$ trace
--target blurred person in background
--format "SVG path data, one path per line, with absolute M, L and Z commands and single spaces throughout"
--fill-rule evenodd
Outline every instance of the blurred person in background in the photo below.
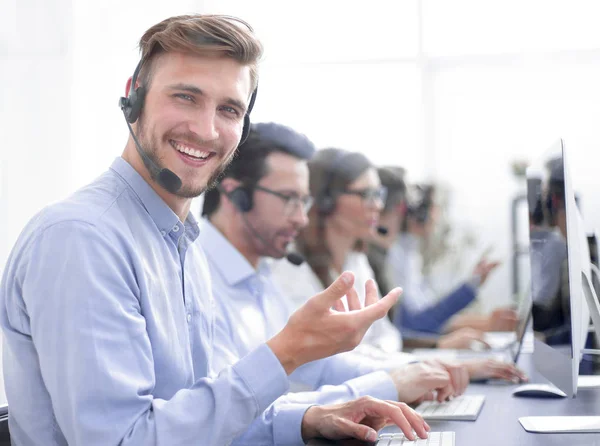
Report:
M 337 272 L 345 269 L 353 271 L 359 282 L 375 278 L 366 254 L 368 243 L 381 227 L 379 217 L 387 197 L 387 190 L 382 186 L 377 170 L 369 160 L 361 153 L 330 148 L 317 151 L 308 164 L 310 173 L 310 190 L 316 201 L 310 211 L 308 224 L 297 237 L 296 248 L 307 260 L 299 267 L 280 260 L 273 266 L 272 271 L 277 283 L 294 308 L 302 304 L 305 294 L 326 288 Z M 356 352 L 375 359 L 389 357 L 401 348 L 403 335 L 387 319 L 372 326 Z M 466 348 L 480 335 L 472 330 L 460 330 L 449 335 L 442 335 L 417 333 L 417 341 L 424 347 Z M 523 376 L 514 366 L 498 362 L 475 361 L 467 364 L 471 378 L 487 374 L 497 374 L 508 379 Z M 361 289 L 356 290 L 362 302 L 365 296 Z
M 484 331 L 511 331 L 516 328 L 517 316 L 514 308 L 498 308 L 488 315 L 484 315 L 461 312 L 475 301 L 478 288 L 485 283 L 491 272 L 497 267 L 499 263 L 488 261 L 484 255 L 477 264 L 470 278 L 448 294 L 439 298 L 423 274 L 423 258 L 421 252 L 421 244 L 432 234 L 436 224 L 438 210 L 435 204 L 435 188 L 431 185 L 413 185 L 408 190 L 404 215 L 401 224 L 401 232 L 389 250 L 388 257 L 388 273 L 393 279 L 393 283 L 401 283 L 404 290 L 403 296 L 394 312 L 394 323 L 399 329 L 435 333 L 451 333 L 464 329 L 481 338 Z

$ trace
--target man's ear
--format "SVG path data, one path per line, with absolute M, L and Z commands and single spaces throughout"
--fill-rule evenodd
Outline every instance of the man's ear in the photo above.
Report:
M 128 98 L 131 87 L 132 81 L 132 77 L 129 77 L 126 83 L 125 96 L 126 98 L 127 96 Z

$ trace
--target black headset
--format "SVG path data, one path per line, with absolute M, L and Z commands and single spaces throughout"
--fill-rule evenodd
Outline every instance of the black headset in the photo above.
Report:
M 423 224 L 427 222 L 429 218 L 430 210 L 433 205 L 433 187 L 417 185 L 416 188 L 418 192 L 418 197 L 413 203 L 407 202 L 407 213 L 418 222 Z
M 340 150 L 336 155 L 331 164 L 330 167 L 326 168 L 325 179 L 323 186 L 316 199 L 316 205 L 319 215 L 326 216 L 330 215 L 335 211 L 337 197 L 332 192 L 331 188 L 333 180 L 335 174 L 343 169 L 345 158 L 353 153 L 351 152 Z
M 253 207 L 253 192 L 251 187 L 246 185 L 242 185 L 228 193 L 224 192 L 237 209 L 243 213 L 249 212 Z
M 140 115 L 145 101 L 146 89 L 144 85 L 135 88 L 136 83 L 141 69 L 148 57 L 141 59 L 135 70 L 132 78 L 128 96 L 119 98 L 119 104 L 123 112 L 128 123 L 132 123 L 136 122 Z M 248 136 L 250 131 L 250 114 L 254 106 L 257 94 L 257 86 L 252 93 L 248 107 L 248 108 L 244 116 L 244 123 L 241 138 L 238 146 L 244 143 Z

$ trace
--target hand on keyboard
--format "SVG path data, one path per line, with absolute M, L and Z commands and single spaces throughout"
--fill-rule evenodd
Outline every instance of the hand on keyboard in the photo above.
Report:
M 301 432 L 304 441 L 320 437 L 334 440 L 348 438 L 354 438 L 362 440 L 373 441 L 377 440 L 377 431 L 390 424 L 398 426 L 407 438 L 412 440 L 416 438 L 414 432 L 421 438 L 427 438 L 427 434 L 431 429 L 422 417 L 404 403 L 380 400 L 370 397 L 362 397 L 346 403 L 321 406 L 312 406 L 306 412 L 302 421 Z
M 451 396 L 456 397 L 462 395 L 465 391 L 469 384 L 469 371 L 465 365 L 458 361 L 447 359 L 438 359 L 432 358 L 422 361 L 427 364 L 441 368 L 449 374 L 454 392 Z M 438 392 L 438 401 L 443 401 Z
M 455 436 L 454 432 L 430 432 L 427 439 L 419 439 L 415 441 L 411 441 L 405 438 L 403 434 L 381 434 L 375 446 L 455 446 L 454 438 Z
M 391 372 L 390 374 L 398 392 L 398 400 L 407 403 L 418 403 L 424 400 L 433 399 L 436 392 L 438 400 L 442 401 L 451 396 L 454 396 L 457 392 L 454 386 L 452 377 L 446 368 L 442 366 L 440 362 L 433 361 L 423 362 L 411 364 Z M 461 384 L 461 394 L 466 386 Z
M 465 361 L 461 362 L 465 365 L 469 372 L 469 376 L 471 380 L 493 379 L 502 379 L 516 383 L 528 381 L 527 375 L 512 363 L 491 359 L 480 358 L 480 359 L 463 360 Z

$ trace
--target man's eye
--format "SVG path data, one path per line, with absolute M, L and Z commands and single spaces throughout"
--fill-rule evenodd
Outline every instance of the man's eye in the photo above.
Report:
M 227 113 L 235 116 L 239 116 L 239 114 L 238 110 L 232 107 L 228 106 L 224 106 L 220 108 Z
M 193 97 L 187 94 L 179 93 L 178 93 L 174 95 L 176 97 L 182 99 L 186 101 L 193 102 Z

